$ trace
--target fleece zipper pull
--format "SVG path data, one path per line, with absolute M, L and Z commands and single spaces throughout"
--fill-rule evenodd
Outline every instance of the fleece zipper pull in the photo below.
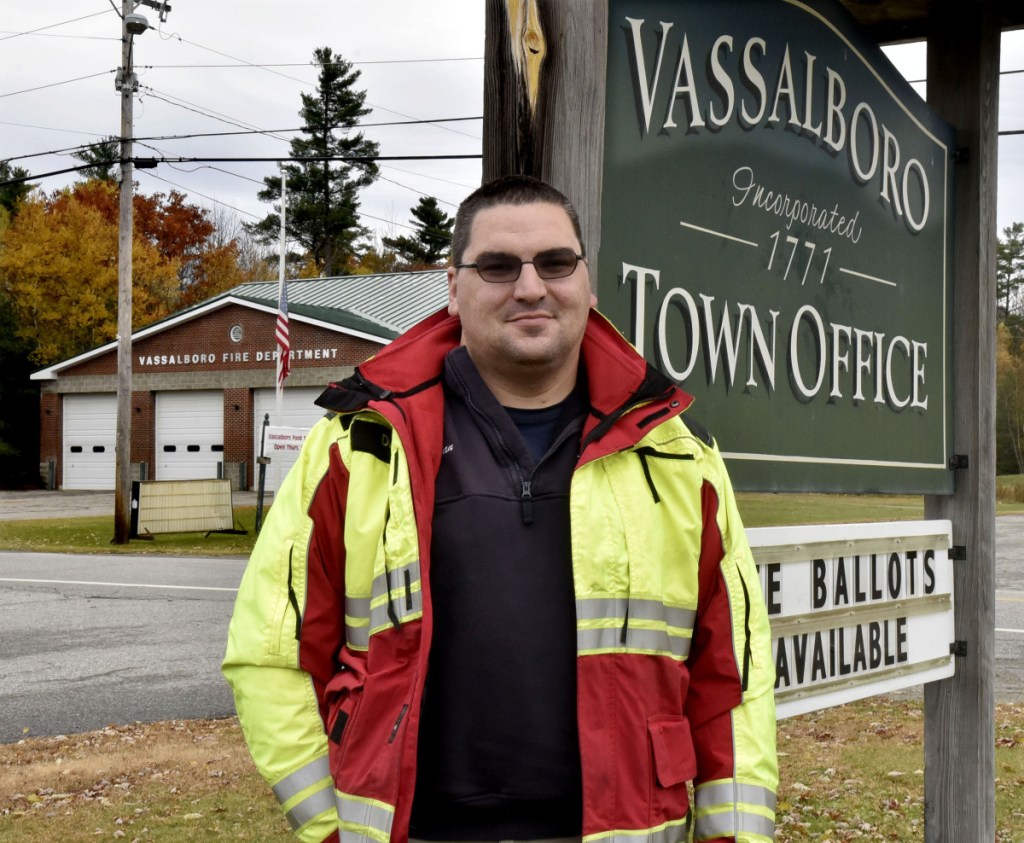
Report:
M 523 520 L 525 524 L 533 523 L 532 506 L 532 493 L 531 488 L 532 484 L 531 480 L 522 479 L 522 491 L 521 498 L 522 502 Z

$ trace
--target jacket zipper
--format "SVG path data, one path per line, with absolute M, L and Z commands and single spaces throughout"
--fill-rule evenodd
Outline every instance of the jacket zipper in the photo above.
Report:
M 394 742 L 401 724 L 409 708 L 409 704 L 403 704 L 403 705 L 394 724 L 388 740 L 388 744 L 392 744 Z
M 751 636 L 750 623 L 750 600 L 748 588 L 741 571 L 738 572 L 743 591 L 744 597 L 744 633 L 745 637 L 743 661 L 741 679 L 741 691 L 745 693 L 747 691 L 749 678 L 749 670 L 752 660 Z
M 470 408 L 485 421 L 494 434 L 507 459 L 508 465 L 514 471 L 519 483 L 523 522 L 527 524 L 533 523 L 532 498 L 532 480 L 544 459 L 543 456 L 528 477 L 526 477 L 511 448 L 499 428 L 488 414 L 476 404 L 472 392 L 460 374 L 456 369 L 455 374 L 458 379 Z M 555 441 L 560 443 L 561 437 Z

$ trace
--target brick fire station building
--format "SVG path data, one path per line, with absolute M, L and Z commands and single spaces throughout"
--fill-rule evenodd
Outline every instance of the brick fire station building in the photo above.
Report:
M 444 306 L 448 300 L 445 271 L 437 271 L 288 281 L 292 372 L 285 382 L 281 414 L 277 413 L 275 392 L 276 352 L 274 334 L 278 305 L 278 282 L 245 284 L 135 332 L 132 344 L 131 454 L 133 479 L 159 480 L 227 477 L 237 489 L 254 489 L 264 415 L 276 426 L 308 428 L 324 414 L 313 402 L 328 382 L 347 377 L 353 368 L 417 321 Z M 113 342 L 33 374 L 32 379 L 40 382 L 41 472 L 48 487 L 67 489 L 113 489 L 115 480 L 115 440 L 117 397 L 117 342 Z

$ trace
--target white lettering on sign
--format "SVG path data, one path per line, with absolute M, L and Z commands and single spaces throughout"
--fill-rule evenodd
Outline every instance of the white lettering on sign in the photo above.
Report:
M 786 229 L 790 230 L 795 223 L 848 239 L 855 244 L 859 242 L 862 232 L 859 222 L 860 211 L 855 212 L 851 218 L 842 214 L 837 203 L 831 208 L 823 207 L 769 188 L 756 182 L 753 169 L 749 166 L 741 166 L 734 171 L 732 181 L 734 191 L 731 204 L 735 207 L 741 207 L 747 203 L 769 215 L 780 217 L 786 221 Z
M 216 354 L 211 353 L 188 353 L 184 354 L 138 355 L 138 365 L 142 367 L 149 367 L 183 365 L 211 365 L 217 362 Z
M 781 716 L 788 716 L 952 675 L 953 607 L 952 566 L 947 554 L 952 540 L 949 521 L 912 522 L 753 529 L 746 531 L 758 568 L 773 635 L 772 652 L 776 674 L 776 696 Z
M 869 103 L 848 103 L 845 78 L 831 66 L 819 66 L 817 55 L 805 50 L 793 55 L 789 44 L 769 44 L 764 38 L 751 37 L 742 45 L 736 45 L 731 35 L 721 35 L 710 45 L 692 43 L 688 33 L 674 30 L 674 22 L 659 21 L 655 28 L 656 54 L 648 55 L 644 48 L 644 19 L 625 17 L 631 33 L 632 79 L 646 133 L 664 135 L 675 129 L 689 133 L 719 130 L 733 120 L 743 128 L 784 126 L 811 139 L 828 156 L 847 153 L 852 177 L 860 184 L 873 184 L 878 196 L 913 232 L 923 231 L 931 211 L 931 190 L 924 166 L 916 159 L 903 156 L 898 138 L 884 123 L 880 123 Z M 668 104 L 664 119 L 655 120 L 654 103 L 663 87 Z M 694 72 L 695 66 L 711 69 L 706 90 Z M 674 74 L 664 65 L 667 46 L 669 55 L 679 55 Z M 761 68 L 773 68 L 772 77 L 767 79 Z M 677 102 L 686 115 L 677 115 Z
M 298 429 L 276 428 L 268 427 L 265 439 L 265 454 L 272 457 L 276 453 L 297 453 L 306 439 L 306 431 Z
M 226 351 L 218 354 L 211 352 L 193 352 L 177 354 L 137 354 L 137 365 L 141 368 L 154 368 L 174 366 L 215 366 L 229 364 L 237 364 L 277 362 L 277 349 L 253 351 Z M 338 356 L 338 348 L 315 348 L 293 347 L 290 352 L 290 360 L 295 361 L 303 361 L 336 360 Z
M 900 335 L 888 336 L 871 328 L 826 322 L 814 305 L 804 304 L 780 328 L 789 335 L 784 341 L 788 354 L 782 364 L 794 395 L 805 403 L 822 396 L 830 403 L 847 400 L 857 404 L 870 400 L 898 412 L 908 408 L 922 412 L 928 410 L 927 373 L 928 343 Z M 770 392 L 775 392 L 780 361 L 777 353 L 781 311 L 772 309 L 762 314 L 752 304 L 724 302 L 702 292 L 695 295 L 680 286 L 667 289 L 656 318 L 654 344 L 659 364 L 668 376 L 682 383 L 693 374 L 698 358 L 703 356 L 706 380 L 710 386 L 721 380 L 731 389 L 740 379 L 749 393 L 763 382 Z M 651 281 L 656 290 L 662 277 L 661 270 L 623 262 L 621 283 L 634 282 L 634 344 L 643 348 L 646 288 Z M 682 318 L 684 330 L 671 332 L 668 321 L 674 315 Z

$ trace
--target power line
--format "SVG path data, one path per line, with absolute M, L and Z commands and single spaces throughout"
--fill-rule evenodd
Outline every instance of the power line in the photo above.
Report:
M 482 153 L 469 154 L 372 156 L 317 156 L 296 158 L 287 155 L 272 157 L 179 157 L 145 158 L 137 157 L 130 160 L 137 169 L 150 169 L 161 163 L 276 163 L 284 161 L 298 164 L 313 163 L 347 162 L 356 163 L 375 163 L 383 161 L 469 160 L 482 159 Z M 15 178 L 0 182 L 0 186 L 6 186 L 73 172 L 77 172 L 94 167 L 95 163 L 74 166 L 58 170 Z M 122 160 L 108 162 L 114 164 L 123 164 Z
M 202 169 L 212 170 L 218 172 L 241 179 L 261 186 L 265 186 L 265 181 L 248 176 L 229 170 L 223 168 L 210 165 L 203 165 L 190 170 L 186 170 L 180 167 L 176 167 L 172 164 L 167 164 L 167 166 L 180 172 L 187 173 L 195 173 Z M 410 186 L 388 178 L 384 176 L 378 176 L 379 180 L 385 181 L 423 196 L 431 196 Z M 437 197 L 433 197 L 438 201 L 456 208 L 457 204 Z M 382 165 L 382 169 L 393 170 L 397 170 L 400 172 L 411 172 L 400 170 L 402 169 Z M 458 185 L 470 189 L 472 186 L 465 185 Z M 414 175 L 421 175 L 423 174 L 410 173 Z M 429 176 L 423 176 L 427 178 L 433 178 Z M 456 184 L 453 181 L 448 183 Z
M 160 176 L 147 170 L 140 171 L 148 176 L 185 191 L 202 197 L 207 200 L 231 209 L 239 213 L 259 219 L 258 215 L 252 213 L 243 209 L 241 209 L 222 201 L 206 195 L 200 192 L 183 186 Z
M 108 14 L 107 10 L 103 11 L 49 25 L 37 28 L 37 29 L 19 32 L 0 38 L 0 41 L 22 36 L 38 33 L 44 30 L 54 28 L 68 24 L 98 16 Z
M 148 95 L 172 105 L 224 123 L 287 142 L 290 139 L 281 137 L 270 131 L 258 129 L 251 124 L 239 121 L 211 110 L 169 94 L 163 94 L 148 86 L 139 86 L 148 93 Z
M 469 190 L 475 189 L 478 185 L 468 185 L 424 173 L 419 173 L 392 166 L 387 166 L 386 169 L 392 170 L 440 182 Z
M 299 157 L 287 156 L 261 157 L 189 157 L 181 156 L 158 159 L 149 159 L 139 158 L 135 159 L 135 166 L 147 167 L 152 163 L 203 163 L 207 162 L 228 163 L 280 162 L 285 161 L 302 164 L 307 163 L 349 162 L 362 163 L 374 163 L 378 161 L 452 160 L 479 159 L 483 156 L 479 153 L 469 154 L 421 155 L 387 156 L 303 156 Z
M 175 32 L 169 38 L 177 38 L 180 42 L 185 43 L 232 60 L 246 66 L 266 71 L 309 87 L 313 86 L 312 82 L 274 70 L 273 66 L 257 64 L 183 38 Z M 412 116 L 368 102 L 364 103 L 376 110 L 383 111 L 409 119 L 419 119 Z M 438 126 L 443 130 L 480 140 L 478 137 L 443 126 Z M 340 61 L 332 64 L 340 64 Z
M 90 134 L 100 138 L 104 136 L 108 133 L 91 132 L 80 130 L 72 130 L 53 127 L 43 126 L 5 121 L 0 121 L 0 125 L 15 126 L 13 127 L 31 128 L 64 133 L 83 134 Z
M 284 132 L 302 132 L 304 127 L 267 130 L 251 129 L 228 132 L 216 132 L 153 136 L 141 136 L 133 137 L 134 142 L 151 141 L 180 140 L 214 137 L 225 137 Z M 388 126 L 407 126 L 447 122 L 475 121 L 484 119 L 481 117 L 457 117 L 453 118 L 440 118 L 428 120 L 394 121 L 375 123 L 360 123 L 351 128 L 362 128 Z M 12 161 L 44 156 L 68 154 L 88 148 L 94 144 L 84 143 L 75 146 L 9 157 L 3 160 Z M 119 142 L 119 137 L 92 133 L 85 134 L 95 134 L 99 137 L 109 137 Z M 0 120 L 0 125 L 24 126 L 28 124 L 6 123 Z M 65 130 L 53 129 L 51 130 L 80 133 L 74 130 Z M 45 129 L 50 127 L 29 126 L 33 128 Z
M 71 35 L 65 34 L 51 33 L 29 32 L 15 32 L 8 30 L 0 30 L 0 34 L 9 35 L 13 37 L 30 34 L 39 37 L 62 38 L 69 39 L 90 40 L 121 41 L 119 37 L 107 36 Z
M 192 133 L 186 134 L 143 137 L 142 140 L 172 140 L 217 137 L 238 136 L 252 134 L 294 132 L 303 132 L 305 127 L 260 130 L 256 129 L 228 132 Z M 401 121 L 389 121 L 370 123 L 358 123 L 349 128 L 362 128 L 400 126 L 407 126 L 448 122 L 482 121 L 483 116 L 459 117 L 424 119 L 416 119 Z
M 142 65 L 147 69 L 210 69 L 223 68 L 227 69 L 236 68 L 242 69 L 247 68 L 266 69 L 282 67 L 320 67 L 309 62 L 291 63 L 251 63 L 238 60 L 240 63 L 229 64 L 225 63 L 197 64 L 170 64 Z M 353 61 L 345 63 L 355 66 L 387 64 L 410 64 L 454 62 L 483 61 L 484 57 L 454 57 L 432 58 Z M 340 66 L 342 62 L 328 62 L 322 66 Z
M 254 218 L 259 219 L 258 215 L 227 203 L 164 178 L 146 170 L 142 170 L 144 174 L 185 191 L 200 196 L 209 201 Z M 360 211 L 356 211 L 359 217 L 415 231 L 417 230 L 414 226 L 392 220 L 388 220 Z M 226 171 L 221 171 L 233 175 L 239 175 Z
M 269 67 L 264 67 L 220 51 L 189 40 L 181 37 L 178 33 L 174 33 L 167 38 L 175 38 L 180 42 L 185 43 L 203 50 L 222 56 L 240 64 L 258 69 L 266 70 L 266 72 L 281 76 L 304 85 L 308 85 L 312 84 L 305 80 L 276 71 Z
M 27 89 L 0 94 L 0 98 L 4 98 L 37 91 L 84 80 L 115 73 L 117 69 L 110 70 L 96 73 L 65 80 L 58 82 L 50 83 Z
M 422 197 L 430 197 L 431 195 L 418 190 L 412 187 L 382 176 L 378 176 L 379 180 L 384 181 L 410 191 L 416 193 Z M 438 201 L 453 207 L 457 207 L 456 203 L 449 202 L 438 197 L 434 197 Z
M 263 180 L 257 179 L 219 167 L 208 165 L 203 165 L 190 170 L 175 166 L 169 163 L 167 166 L 180 172 L 190 174 L 198 172 L 200 170 L 211 170 L 235 177 L 262 186 L 266 186 Z
M 1024 69 L 1013 69 L 1009 70 L 999 70 L 999 76 L 1008 75 L 1020 74 L 1024 73 Z M 913 85 L 916 84 L 924 84 L 928 81 L 926 77 L 921 79 L 913 80 L 908 80 L 909 84 Z

